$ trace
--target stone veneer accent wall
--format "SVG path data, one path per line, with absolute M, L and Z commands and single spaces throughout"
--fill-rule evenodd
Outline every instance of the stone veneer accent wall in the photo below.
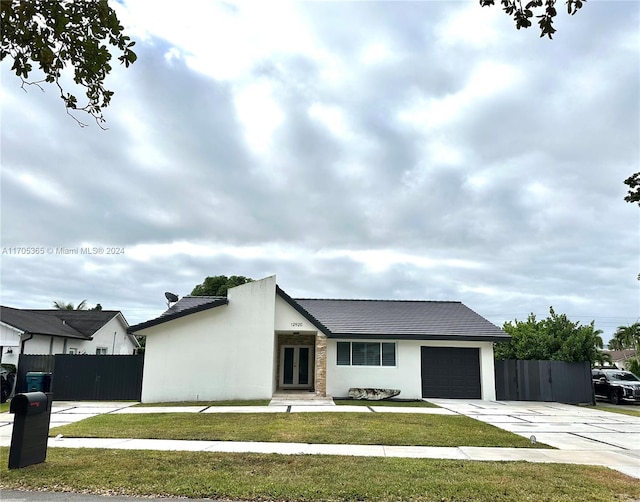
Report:
M 321 333 L 318 333 L 315 338 L 315 392 L 317 396 L 326 397 L 326 381 L 327 359 L 327 336 Z

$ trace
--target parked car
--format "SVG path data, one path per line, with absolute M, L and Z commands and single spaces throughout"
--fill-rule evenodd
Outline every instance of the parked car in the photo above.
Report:
M 623 401 L 629 401 L 640 402 L 640 379 L 630 372 L 617 369 L 593 369 L 592 375 L 594 390 L 596 397 L 605 398 L 609 400 L 612 404 L 618 404 Z
M 15 373 L 15 366 L 11 365 L 0 365 L 0 403 L 4 403 L 10 397 L 14 390 L 16 374 Z

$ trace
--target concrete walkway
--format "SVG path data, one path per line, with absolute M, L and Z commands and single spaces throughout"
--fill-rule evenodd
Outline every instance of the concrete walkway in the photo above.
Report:
M 277 402 L 269 406 L 215 407 L 197 406 L 175 407 L 131 407 L 137 403 L 107 402 L 54 402 L 50 427 L 63 425 L 101 414 L 178 413 L 292 413 L 319 412 L 378 413 L 414 413 L 455 415 L 462 414 L 531 439 L 553 446 L 558 450 L 476 447 L 441 447 L 313 444 L 299 443 L 117 439 L 99 439 L 58 437 L 49 439 L 49 447 L 66 448 L 100 448 L 181 451 L 339 455 L 420 458 L 436 458 L 465 460 L 551 462 L 605 466 L 640 479 L 640 418 L 600 410 L 554 403 L 507 402 L 432 399 L 441 408 L 392 407 L 376 406 L 374 402 L 369 406 L 335 406 L 331 402 L 324 406 L 307 402 Z M 0 417 L 0 446 L 10 446 L 13 414 L 3 413 Z

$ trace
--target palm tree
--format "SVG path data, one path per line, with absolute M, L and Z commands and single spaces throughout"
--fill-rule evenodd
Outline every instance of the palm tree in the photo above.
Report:
M 67 303 L 63 301 L 62 302 L 56 301 L 53 302 L 53 305 L 54 309 L 61 310 L 85 310 L 86 308 L 86 299 L 80 302 L 77 306 L 78 307 L 74 307 L 73 303 Z
M 593 320 L 590 326 L 593 331 L 594 340 L 594 344 L 597 349 L 603 349 L 604 347 L 604 342 L 602 337 L 603 331 L 599 329 L 595 330 Z
M 619 326 L 613 336 L 608 345 L 611 350 L 619 350 L 623 352 L 625 363 L 633 358 L 640 366 L 640 321 L 627 326 Z
M 619 326 L 616 331 L 612 340 L 612 343 L 615 339 L 617 345 L 619 344 L 623 349 L 628 348 L 638 350 L 640 347 L 640 321 L 627 326 Z
M 610 350 L 621 351 L 625 349 L 626 348 L 626 344 L 624 342 L 623 337 L 616 333 L 612 339 L 608 342 L 608 349 Z
M 600 350 L 597 350 L 595 357 L 594 364 L 598 366 L 603 366 L 606 364 L 604 363 L 611 364 L 612 360 L 611 355 Z

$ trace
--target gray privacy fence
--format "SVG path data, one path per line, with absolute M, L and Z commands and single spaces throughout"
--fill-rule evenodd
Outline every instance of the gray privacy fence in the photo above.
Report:
M 26 388 L 26 373 L 35 371 L 52 373 L 52 390 L 55 400 L 131 400 L 139 401 L 141 397 L 144 355 L 74 355 L 68 354 L 46 355 L 27 355 L 21 354 L 19 358 L 16 385 L 16 393 L 25 392 Z
M 529 360 L 495 360 L 496 396 L 497 400 L 511 400 L 557 402 L 571 404 L 586 403 L 595 404 L 591 373 L 591 366 L 588 361 L 579 362 Z

